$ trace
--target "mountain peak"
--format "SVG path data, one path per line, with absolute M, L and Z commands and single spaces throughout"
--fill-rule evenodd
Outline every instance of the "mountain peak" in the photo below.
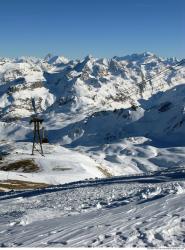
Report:
M 90 54 L 88 54 L 85 58 L 85 60 L 89 60 L 93 59 L 93 56 Z
M 62 56 L 56 56 L 58 55 L 53 56 L 53 55 L 49 53 L 44 59 L 46 61 L 50 64 L 56 65 L 61 64 L 67 64 L 69 61 L 70 60 L 65 57 L 61 55 Z
M 54 55 L 52 53 L 48 53 L 44 58 L 45 61 L 49 61 Z
M 141 61 L 146 59 L 150 57 L 156 57 L 156 55 L 150 52 L 144 52 L 142 53 L 135 53 L 128 55 L 120 57 L 118 56 L 114 56 L 113 59 L 116 59 L 118 61 Z

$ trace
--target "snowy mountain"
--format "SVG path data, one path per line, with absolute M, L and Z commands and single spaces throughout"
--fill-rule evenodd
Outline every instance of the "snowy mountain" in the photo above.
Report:
M 133 104 L 138 105 L 138 100 L 141 98 L 147 99 L 160 90 L 164 91 L 178 84 L 183 83 L 185 74 L 184 66 L 177 71 L 172 68 L 178 63 L 178 59 L 162 59 L 150 53 L 144 53 L 142 54 L 134 54 L 130 56 L 120 57 L 115 57 L 111 59 L 96 59 L 91 56 L 87 56 L 84 60 L 78 61 L 70 61 L 63 57 L 47 55 L 45 59 L 27 58 L 10 59 L 0 58 L 0 99 L 1 117 L 5 119 L 12 119 L 30 116 L 32 107 L 30 101 L 31 96 L 35 98 L 39 112 L 45 111 L 49 108 L 50 111 L 66 113 L 89 112 L 94 112 L 94 110 L 111 110 L 121 108 L 128 108 Z M 150 81 L 145 81 L 142 79 L 150 79 L 162 71 L 165 71 L 162 75 Z
M 184 226 L 185 162 L 185 61 L 174 58 L 162 58 L 148 52 L 140 54 L 135 54 L 108 59 L 104 58 L 100 59 L 94 58 L 90 55 L 81 60 L 69 60 L 62 56 L 55 56 L 48 54 L 44 59 L 31 57 L 9 58 L 0 58 L 0 219 L 0 247 L 34 246 L 47 247 L 165 247 L 184 247 Z M 49 142 L 43 143 L 44 157 L 39 152 L 39 147 L 32 156 L 33 125 L 29 123 L 30 117 L 34 112 L 32 105 L 32 97 L 35 101 L 36 111 L 44 118 L 43 127 Z
M 6 58 L 0 58 L 0 120 L 1 140 L 19 140 L 30 141 L 32 137 L 32 131 L 29 123 L 29 118 L 33 113 L 31 98 L 35 99 L 37 111 L 43 115 L 50 142 L 57 143 L 66 147 L 81 151 L 95 160 L 113 175 L 144 172 L 158 169 L 167 164 L 150 158 L 154 151 L 158 151 L 160 146 L 174 146 L 183 145 L 184 129 L 184 111 L 185 101 L 184 97 L 185 69 L 185 63 L 175 58 L 162 58 L 148 52 L 136 54 L 108 59 L 100 59 L 94 58 L 90 55 L 81 60 L 69 60 L 61 56 L 53 56 L 49 53 L 44 59 L 29 57 L 23 57 L 14 59 Z M 144 159 L 139 158 L 141 147 L 148 147 Z M 140 147 L 135 146 L 140 142 Z M 130 144 L 130 152 L 127 150 Z
M 49 54 L 43 59 L 46 61 L 50 64 L 55 65 L 59 65 L 57 66 L 62 65 L 68 64 L 69 60 L 63 56 L 53 56 L 50 54 Z

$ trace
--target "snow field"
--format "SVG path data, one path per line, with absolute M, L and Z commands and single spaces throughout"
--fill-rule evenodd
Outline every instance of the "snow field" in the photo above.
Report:
M 98 185 L 81 187 L 82 182 L 76 189 L 72 184 L 70 189 L 60 190 L 62 186 L 52 192 L 39 194 L 37 191 L 31 195 L 19 192 L 17 198 L 10 198 L 12 194 L 3 196 L 0 205 L 1 216 L 0 235 L 1 246 L 54 247 L 60 247 L 64 246 L 71 247 L 162 247 L 184 247 L 185 208 L 181 204 L 185 197 L 185 186 L 184 181 L 170 181 L 154 183 L 147 177 L 143 179 L 143 183 L 137 183 L 137 179 L 127 183 L 110 183 L 105 180 L 104 185 Z

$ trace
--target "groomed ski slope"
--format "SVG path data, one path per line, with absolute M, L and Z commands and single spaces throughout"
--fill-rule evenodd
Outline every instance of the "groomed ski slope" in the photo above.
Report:
M 1 216 L 0 231 L 0 246 L 13 247 L 19 246 L 24 247 L 129 247 L 185 247 L 185 168 L 177 168 L 169 170 L 141 175 L 117 177 L 90 181 L 83 181 L 32 191 L 19 191 L 15 192 L 1 193 L 0 200 L 0 212 Z

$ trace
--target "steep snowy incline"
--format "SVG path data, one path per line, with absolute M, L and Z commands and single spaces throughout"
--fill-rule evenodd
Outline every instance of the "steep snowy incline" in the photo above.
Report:
M 157 173 L 152 176 L 135 177 L 131 178 L 123 177 L 86 182 L 80 182 L 43 190 L 37 190 L 33 191 L 4 194 L 0 196 L 1 201 L 0 206 L 1 219 L 0 226 L 0 247 L 96 247 L 184 247 L 185 213 L 184 203 L 185 195 L 185 185 L 184 178 L 178 178 L 184 176 L 184 169 L 173 170 L 175 171 Z

